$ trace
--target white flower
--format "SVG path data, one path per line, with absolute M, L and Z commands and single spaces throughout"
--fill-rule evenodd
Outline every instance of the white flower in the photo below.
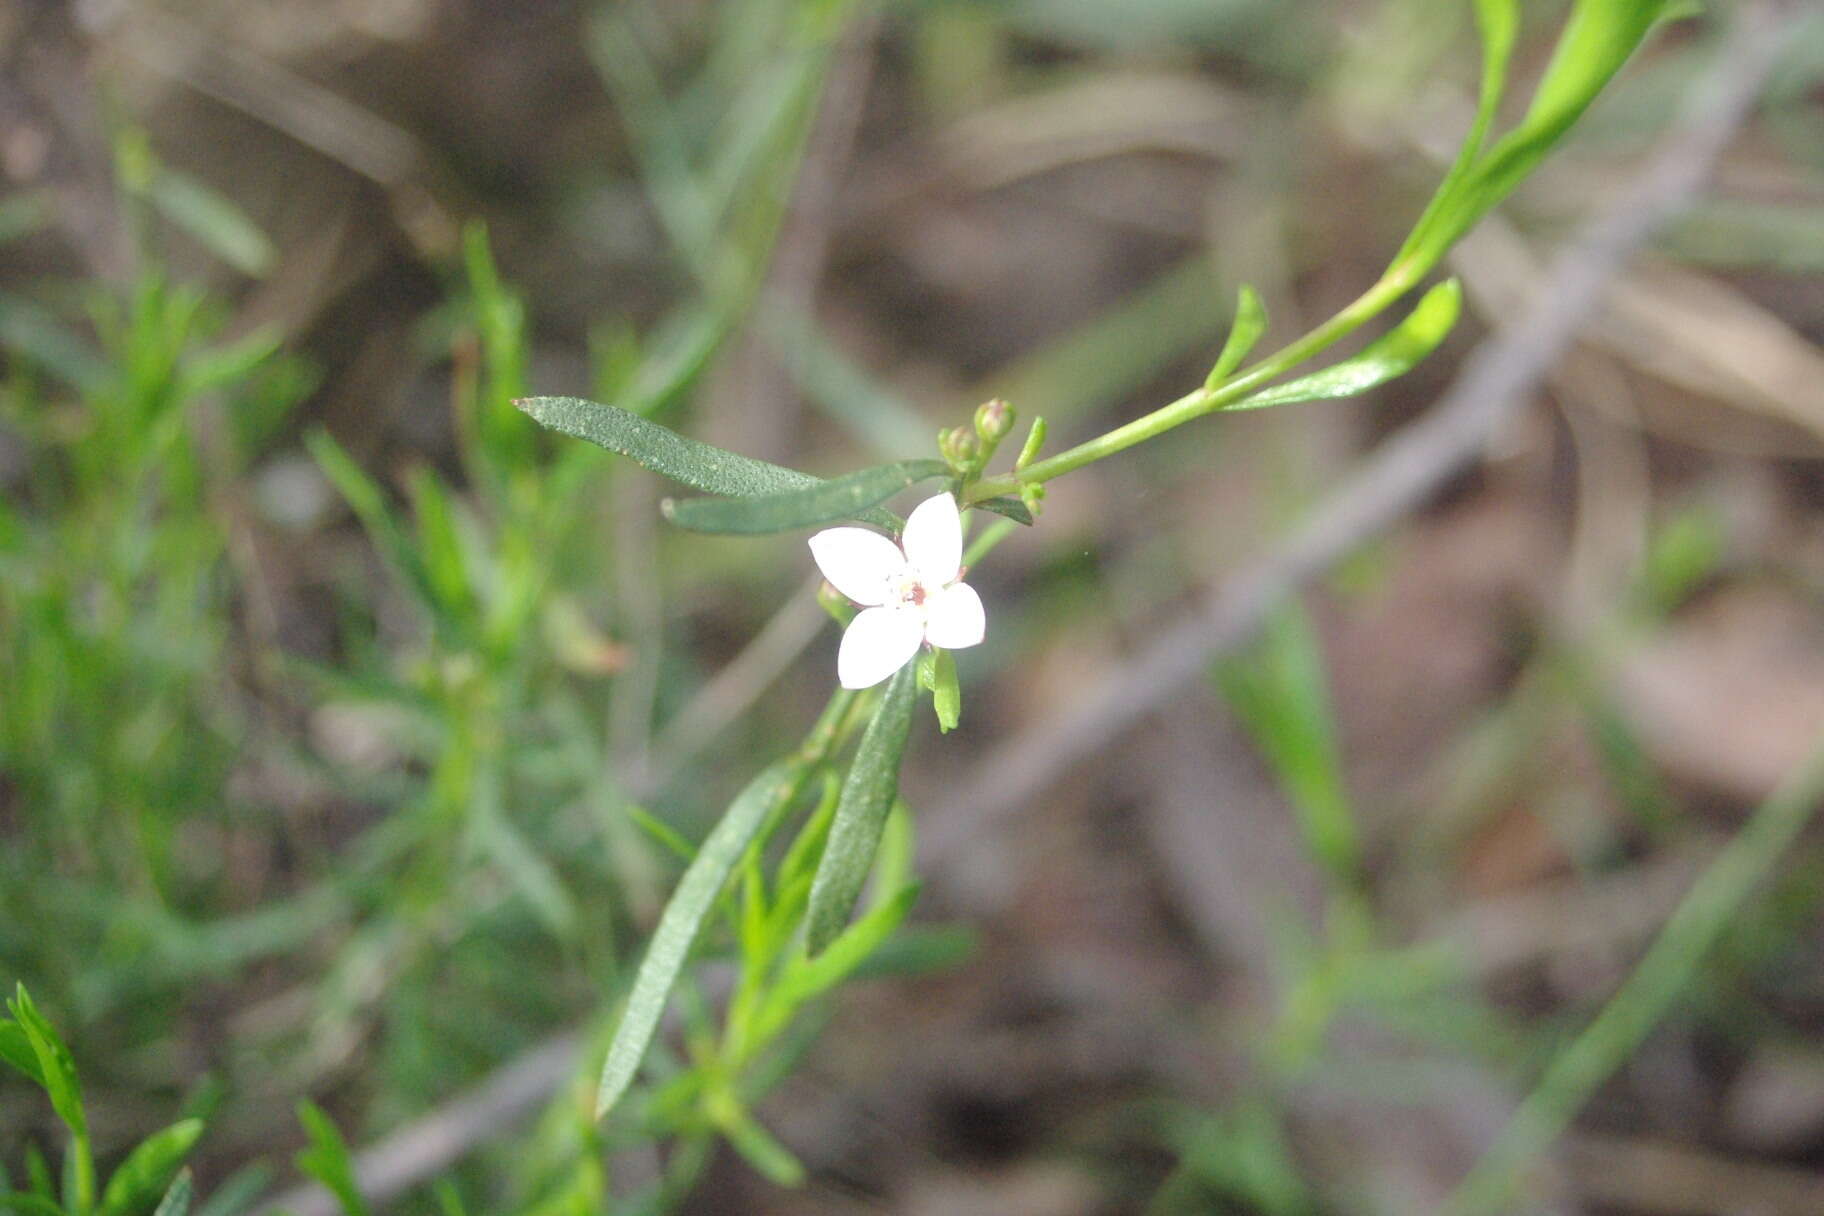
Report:
M 922 641 L 949 650 L 979 645 L 986 633 L 982 601 L 973 589 L 961 582 L 962 525 L 956 500 L 947 492 L 922 502 L 908 516 L 900 546 L 879 533 L 856 527 L 831 528 L 814 535 L 808 542 L 815 560 L 826 580 L 844 595 L 865 607 L 847 627 L 839 649 L 838 673 L 841 686 L 851 689 L 868 688 L 886 679 L 914 658 Z

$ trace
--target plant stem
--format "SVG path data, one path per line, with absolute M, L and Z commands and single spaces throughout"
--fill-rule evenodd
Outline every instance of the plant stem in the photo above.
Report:
M 1402 264 L 1390 268 L 1375 284 L 1323 324 L 1215 388 L 1201 387 L 1135 420 L 1059 454 L 1037 462 L 1018 472 L 978 481 L 967 491 L 968 504 L 1017 491 L 1022 484 L 1042 483 L 1150 439 L 1192 419 L 1220 409 L 1257 390 L 1343 338 L 1385 310 L 1414 287 L 1417 278 Z

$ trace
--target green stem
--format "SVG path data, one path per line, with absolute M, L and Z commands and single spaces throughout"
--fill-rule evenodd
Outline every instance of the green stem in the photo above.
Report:
M 1368 290 L 1320 326 L 1217 387 L 1201 387 L 1144 416 L 1061 453 L 1035 463 L 1018 472 L 978 481 L 966 493 L 971 504 L 998 495 L 1017 493 L 1021 485 L 1043 483 L 1152 438 L 1186 422 L 1234 403 L 1339 341 L 1388 308 L 1415 285 L 1416 277 L 1401 265 L 1394 266 Z
M 1021 525 L 1009 519 L 997 519 L 972 541 L 962 559 L 962 565 L 966 570 L 975 566 L 997 545 Z
M 86 1216 L 93 1211 L 96 1199 L 96 1176 L 92 1149 L 86 1130 L 75 1132 L 72 1137 L 74 1203 L 73 1208 L 74 1216 Z

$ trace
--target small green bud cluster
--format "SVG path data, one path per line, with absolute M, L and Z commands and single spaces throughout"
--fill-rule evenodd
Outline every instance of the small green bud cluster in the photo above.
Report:
M 977 475 L 986 467 L 999 443 L 1010 433 L 1014 425 L 1015 413 L 1011 406 L 1003 400 L 997 398 L 980 405 L 974 414 L 973 427 L 961 426 L 945 428 L 939 432 L 938 447 L 944 459 L 959 476 L 970 477 Z

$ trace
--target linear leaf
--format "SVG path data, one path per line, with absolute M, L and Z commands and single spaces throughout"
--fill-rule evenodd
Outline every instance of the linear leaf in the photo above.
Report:
M 900 766 L 909 731 L 917 684 L 916 663 L 907 663 L 889 680 L 882 699 L 862 738 L 842 790 L 828 839 L 813 882 L 807 919 L 807 954 L 816 956 L 841 933 L 866 881 L 897 791 Z
M 1461 309 L 1461 288 L 1454 278 L 1432 288 L 1400 324 L 1351 358 L 1323 370 L 1245 398 L 1224 408 L 1229 410 L 1252 409 L 1306 401 L 1352 397 L 1406 373 L 1435 349 L 1455 324 Z
M 921 888 L 919 883 L 909 883 L 874 905 L 852 926 L 843 931 L 820 956 L 802 961 L 781 984 L 792 1003 L 801 1003 L 834 987 L 874 954 L 903 922 L 916 901 Z
M 1274 614 L 1253 653 L 1221 664 L 1217 671 L 1218 684 L 1231 708 L 1246 726 L 1291 801 L 1307 846 L 1340 884 L 1352 884 L 1359 878 L 1360 849 L 1354 816 L 1344 776 L 1335 718 L 1319 641 L 1302 607 L 1294 599 Z
M 369 1216 L 369 1210 L 360 1192 L 353 1163 L 345 1140 L 331 1119 L 319 1107 L 307 1100 L 301 1100 L 297 1108 L 297 1115 L 311 1142 L 310 1147 L 295 1154 L 294 1161 L 300 1170 L 318 1181 L 338 1199 L 345 1216 Z
M 39 1077 L 57 1114 L 78 1140 L 87 1140 L 86 1118 L 76 1070 L 69 1050 L 50 1023 L 38 1010 L 24 986 L 20 983 L 9 1009 L 17 1023 L 24 1031 L 36 1057 Z
M 0 1020 L 0 1060 L 4 1060 L 32 1080 L 43 1086 L 43 1074 L 30 1038 L 18 1023 L 8 1020 Z
M 153 1216 L 188 1216 L 193 1196 L 193 1180 L 189 1169 L 182 1169 L 176 1176 L 155 1210 Z
M 753 497 L 809 488 L 821 484 L 821 479 L 799 471 L 733 453 L 687 437 L 620 407 L 570 397 L 535 397 L 516 400 L 515 405 L 541 425 L 623 455 L 651 471 L 707 493 L 731 497 Z M 857 517 L 897 532 L 900 523 L 887 512 L 879 511 Z
M 189 176 L 162 167 L 150 184 L 150 200 L 166 219 L 187 232 L 224 263 L 251 277 L 261 277 L 269 270 L 277 257 L 275 245 L 263 230 L 231 200 Z
M 1214 366 L 1206 379 L 1205 388 L 1214 388 L 1234 372 L 1265 331 L 1268 321 L 1266 309 L 1256 290 L 1250 285 L 1244 284 L 1239 287 L 1235 316 L 1225 343 Z
M 999 496 L 971 503 L 970 507 L 985 510 L 1007 518 L 1025 526 L 1032 526 L 1034 521 L 1031 511 L 1019 498 L 1010 496 Z
M 80 338 L 52 314 L 31 301 L 0 293 L 0 346 L 28 359 L 91 397 L 105 392 L 114 373 L 108 364 L 85 339 Z
M 678 526 L 693 531 L 728 534 L 766 534 L 857 517 L 904 488 L 950 472 L 943 461 L 924 459 L 904 461 L 868 468 L 807 487 L 759 496 L 663 500 L 662 510 L 667 519 Z
M 163 1195 L 204 1128 L 203 1120 L 193 1118 L 180 1121 L 148 1137 L 135 1148 L 115 1171 L 107 1183 L 98 1210 L 99 1216 L 131 1216 L 142 1211 Z
M 792 798 L 809 774 L 804 762 L 794 757 L 772 764 L 739 793 L 715 828 L 703 842 L 668 903 L 642 961 L 606 1057 L 597 1097 L 596 1118 L 607 1114 L 628 1088 L 655 1033 L 668 997 L 686 961 L 698 933 L 726 879 L 769 812 L 782 801 Z

